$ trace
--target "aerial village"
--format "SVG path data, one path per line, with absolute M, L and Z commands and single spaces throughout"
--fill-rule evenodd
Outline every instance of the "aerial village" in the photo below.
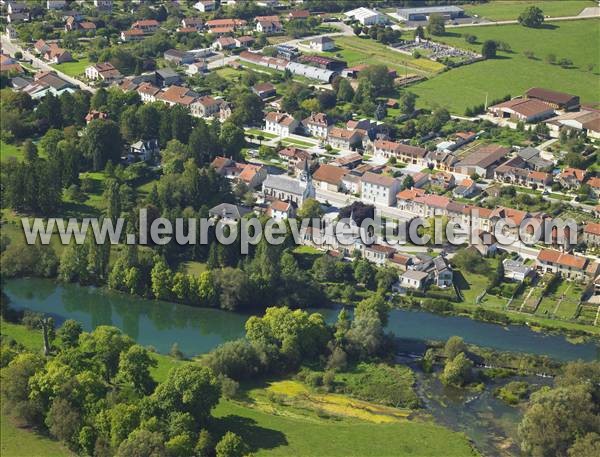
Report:
M 465 315 L 505 325 L 514 322 L 585 333 L 600 328 L 600 107 L 597 58 L 550 46 L 574 28 L 598 27 L 593 1 L 574 17 L 519 18 L 501 25 L 469 3 L 424 5 L 420 2 L 386 2 L 371 8 L 352 2 L 207 0 L 167 2 L 93 0 L 33 2 L 1 0 L 3 32 L 1 61 L 3 186 L 24 186 L 2 197 L 3 227 L 16 227 L 16 215 L 53 215 L 67 209 L 69 215 L 117 217 L 144 205 L 157 215 L 201 214 L 235 227 L 250 216 L 282 221 L 317 216 L 332 223 L 346 217 L 358 227 L 365 218 L 377 218 L 391 234 L 341 245 L 323 226 L 309 226 L 296 253 L 323 258 L 320 273 L 329 299 L 343 302 L 354 280 L 361 292 L 370 288 L 356 277 L 357 265 L 367 261 L 372 274 L 389 275 L 383 286 L 386 299 L 445 313 L 441 302 L 454 304 Z M 187 251 L 154 247 L 174 275 L 196 276 L 193 271 L 242 269 L 246 279 L 228 278 L 240 288 L 256 273 L 239 258 L 217 250 Z M 417 219 L 444 225 L 467 224 L 476 235 L 461 244 L 401 241 L 400 226 Z M 48 163 L 60 159 L 58 189 L 29 190 L 17 167 L 35 163 L 31 156 Z M 528 241 L 529 231 L 518 241 L 502 244 L 493 230 L 502 219 L 515 223 L 506 230 L 516 236 L 523 221 L 540 226 L 542 240 Z M 542 47 L 517 41 L 520 33 L 541 33 L 541 21 L 557 35 Z M 131 294 L 190 303 L 175 290 L 159 295 L 148 267 L 146 275 L 152 288 Z M 239 310 L 242 298 L 226 296 L 224 285 L 217 301 L 222 309 Z M 337 279 L 335 268 L 355 270 L 351 284 Z M 574 221 L 576 228 L 547 225 L 557 219 Z M 112 272 L 86 284 L 111 284 Z M 501 27 L 512 28 L 515 37 L 493 31 Z M 115 290 L 133 291 L 124 278 Z M 43 169 L 34 181 L 46 183 Z M 72 273 L 67 281 L 86 283 Z M 9 248 L 16 242 L 9 228 Z M 548 79 L 528 75 L 547 73 Z M 217 275 L 215 285 L 227 282 Z

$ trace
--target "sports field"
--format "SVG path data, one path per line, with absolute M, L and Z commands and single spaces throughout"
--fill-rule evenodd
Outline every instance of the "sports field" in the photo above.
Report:
M 597 60 L 600 53 L 600 20 L 589 19 L 572 21 L 560 21 L 539 29 L 528 28 L 518 25 L 484 26 L 450 30 L 446 35 L 435 39 L 456 46 L 480 52 L 484 40 L 494 40 L 506 42 L 512 48 L 510 52 L 499 51 L 496 58 L 453 69 L 410 87 L 418 97 L 417 105 L 422 107 L 445 106 L 455 114 L 464 114 L 465 108 L 484 103 L 487 95 L 489 101 L 508 95 L 516 96 L 534 85 L 579 95 L 583 103 L 600 103 L 600 65 Z M 573 62 L 572 67 L 566 68 L 548 63 L 546 59 L 549 54 L 554 54 L 557 60 L 565 58 Z M 475 35 L 478 41 L 473 44 L 466 43 L 463 33 Z M 523 52 L 533 52 L 533 58 L 527 58 Z

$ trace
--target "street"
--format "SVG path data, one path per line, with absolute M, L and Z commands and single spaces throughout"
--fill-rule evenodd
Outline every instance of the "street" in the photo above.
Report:
M 68 75 L 53 67 L 32 54 L 28 51 L 24 49 L 19 45 L 11 42 L 2 33 L 1 39 L 2 49 L 12 55 L 16 52 L 21 51 L 24 60 L 30 60 L 33 67 L 41 70 L 52 71 L 59 75 L 60 77 L 83 90 L 95 93 L 96 89 L 79 80 Z

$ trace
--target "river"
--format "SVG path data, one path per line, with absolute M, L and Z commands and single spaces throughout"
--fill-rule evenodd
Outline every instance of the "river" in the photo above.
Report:
M 85 287 L 74 284 L 59 284 L 51 280 L 39 279 L 14 279 L 6 282 L 4 290 L 10 299 L 12 306 L 17 309 L 28 309 L 53 316 L 58 325 L 67 319 L 76 319 L 88 331 L 100 325 L 112 325 L 118 327 L 142 345 L 153 346 L 158 352 L 167 353 L 175 342 L 187 356 L 205 353 L 224 342 L 244 336 L 244 323 L 250 315 L 206 308 L 196 308 L 178 304 L 145 299 L 109 291 L 103 288 Z M 524 326 L 501 326 L 460 317 L 446 317 L 422 311 L 395 310 L 391 310 L 387 330 L 404 340 L 444 340 L 453 335 L 459 335 L 468 343 L 506 351 L 517 351 L 549 356 L 559 360 L 595 360 L 599 358 L 600 349 L 595 343 L 572 344 L 562 336 L 537 333 Z M 338 308 L 310 309 L 322 313 L 328 322 L 335 322 Z

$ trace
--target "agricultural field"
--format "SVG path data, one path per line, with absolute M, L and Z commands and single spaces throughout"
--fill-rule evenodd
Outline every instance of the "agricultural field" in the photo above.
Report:
M 323 53 L 330 57 L 336 57 L 345 60 L 349 66 L 355 66 L 361 64 L 383 64 L 397 71 L 399 75 L 407 74 L 431 75 L 444 69 L 444 65 L 424 58 L 416 59 L 410 56 L 391 49 L 387 46 L 371 39 L 352 36 L 341 36 L 335 38 L 336 49 Z
M 466 5 L 462 6 L 470 16 L 477 15 L 483 18 L 494 21 L 516 20 L 522 11 L 529 6 L 534 5 L 540 8 L 543 12 L 545 16 L 555 17 L 570 16 L 577 16 L 584 8 L 597 6 L 594 1 L 586 0 L 543 0 L 539 1 L 517 0 L 502 0 L 482 4 Z
M 480 52 L 484 40 L 495 40 L 507 43 L 512 48 L 510 52 L 499 51 L 496 58 L 453 69 L 413 86 L 409 89 L 418 96 L 417 106 L 424 107 L 444 106 L 454 113 L 463 115 L 466 108 L 485 103 L 487 95 L 488 102 L 508 94 L 515 96 L 534 86 L 542 86 L 549 89 L 577 94 L 583 103 L 600 103 L 598 85 L 600 70 L 596 59 L 600 52 L 600 40 L 589 40 L 600 32 L 600 20 L 589 20 L 563 21 L 548 24 L 538 29 L 527 28 L 520 25 L 508 25 L 469 27 L 461 30 L 453 29 L 441 37 L 436 37 L 437 41 Z M 574 66 L 566 68 L 548 63 L 546 59 L 549 54 L 554 54 L 557 60 L 564 58 L 572 60 Z M 467 44 L 462 33 L 467 33 L 478 37 L 475 44 Z M 528 51 L 533 52 L 533 58 L 528 58 L 523 54 Z

